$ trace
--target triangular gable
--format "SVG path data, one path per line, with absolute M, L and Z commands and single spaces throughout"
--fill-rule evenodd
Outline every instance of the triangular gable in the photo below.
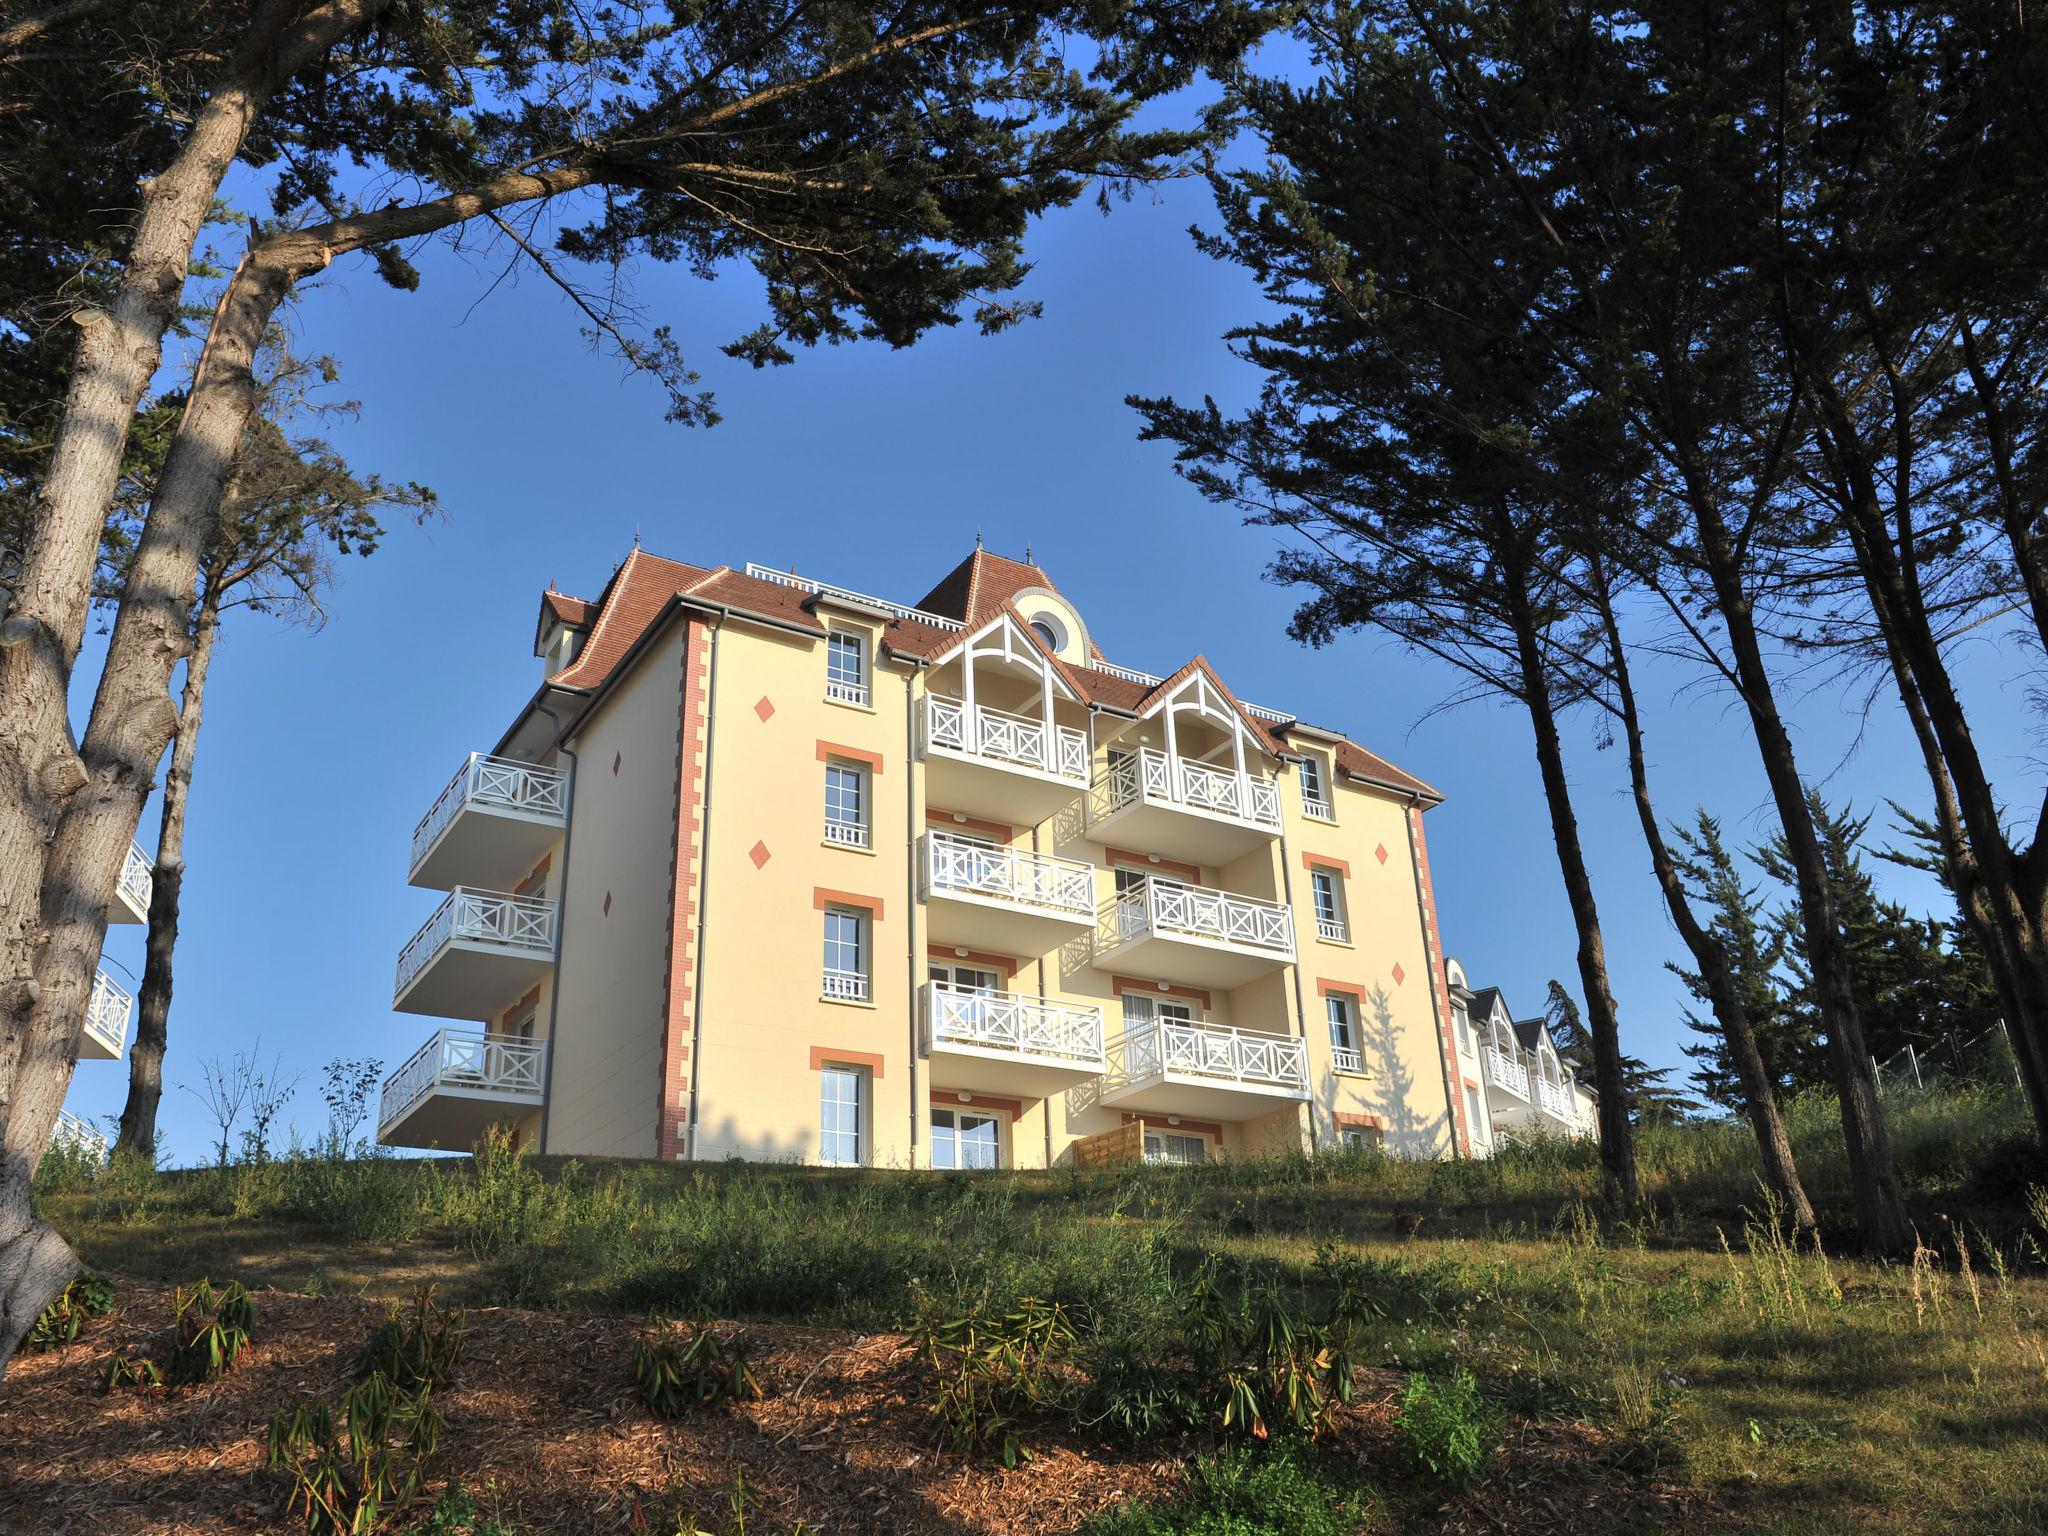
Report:
M 1155 718 L 1169 708 L 1192 678 L 1214 691 L 1221 705 L 1245 730 L 1260 750 L 1277 759 L 1290 755 L 1267 727 L 1245 708 L 1202 655 L 1197 655 L 1180 669 L 1153 687 L 1140 702 L 1137 711 L 1139 719 Z
M 978 657 L 992 653 L 981 643 L 998 631 L 1002 631 L 1003 643 L 1000 653 L 1009 658 L 1022 651 L 1035 663 L 1047 663 L 1061 695 L 1074 703 L 1087 703 L 1087 692 L 1065 662 L 1049 648 L 1014 607 L 1006 603 L 993 618 L 979 628 L 960 635 L 954 643 L 928 657 L 929 665 L 936 667 L 961 657 Z

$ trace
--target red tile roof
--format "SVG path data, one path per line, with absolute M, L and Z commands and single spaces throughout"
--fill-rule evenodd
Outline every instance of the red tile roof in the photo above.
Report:
M 1374 783 L 1388 785 L 1440 802 L 1444 797 L 1430 785 L 1396 767 L 1384 759 L 1353 742 L 1347 740 L 1336 748 L 1335 761 L 1339 772 Z
M 555 686 L 582 690 L 593 689 L 603 682 L 675 592 L 707 576 L 705 569 L 654 556 L 636 547 L 613 575 L 595 605 L 598 611 L 595 623 L 576 659 L 548 680 Z
M 596 615 L 597 605 L 587 600 L 566 595 L 550 588 L 541 595 L 544 606 L 560 623 L 573 628 L 587 628 Z
M 999 556 L 977 548 L 914 606 L 924 611 L 960 620 L 974 627 L 1010 601 L 1018 592 L 1035 587 L 1057 590 L 1046 572 L 1034 564 Z

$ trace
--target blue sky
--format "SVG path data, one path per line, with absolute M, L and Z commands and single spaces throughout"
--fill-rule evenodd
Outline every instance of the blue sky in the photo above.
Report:
M 1186 181 L 1102 214 L 1086 205 L 1045 218 L 1030 249 L 1045 317 L 992 340 L 963 327 L 896 354 L 871 345 L 826 349 L 764 374 L 724 360 L 716 347 L 758 323 L 758 289 L 744 273 L 709 284 L 654 266 L 635 276 L 649 321 L 670 323 L 727 417 L 712 430 L 665 426 L 657 393 L 587 348 L 568 303 L 531 273 L 497 285 L 503 254 L 423 252 L 420 293 L 392 293 L 353 259 L 305 294 L 294 319 L 300 350 L 335 354 L 362 416 L 327 431 L 359 469 L 433 485 L 448 515 L 427 527 L 396 526 L 375 558 L 346 565 L 328 625 L 316 634 L 237 614 L 224 632 L 210 686 L 188 829 L 189 868 L 162 1120 L 172 1161 L 204 1158 L 210 1126 L 190 1094 L 201 1061 L 257 1046 L 303 1077 L 288 1118 L 312 1135 L 325 1123 L 318 1069 L 336 1055 L 403 1061 L 434 1025 L 388 1011 L 394 958 L 436 899 L 403 883 L 410 830 L 466 752 L 490 746 L 540 678 L 530 650 L 538 592 L 549 583 L 593 597 L 638 533 L 648 549 L 698 563 L 768 562 L 910 602 L 984 536 L 1002 554 L 1032 548 L 1116 662 L 1164 673 L 1201 650 L 1240 694 L 1346 730 L 1448 795 L 1427 822 L 1445 940 L 1478 984 L 1501 984 L 1518 1012 L 1535 1011 L 1552 976 L 1575 983 L 1574 948 L 1524 719 L 1499 701 L 1445 710 L 1459 678 L 1368 633 L 1312 653 L 1285 638 L 1291 596 L 1260 580 L 1274 540 L 1203 501 L 1174 476 L 1166 446 L 1139 444 L 1127 392 L 1246 402 L 1257 382 L 1218 339 L 1260 302 L 1246 276 L 1197 254 L 1186 231 L 1212 215 L 1206 187 Z M 1682 997 L 1664 963 L 1681 951 L 1652 885 L 1619 751 L 1598 751 L 1590 718 L 1569 727 L 1574 778 L 1629 1051 L 1677 1065 Z M 1656 789 L 1669 817 L 1707 804 L 1744 844 L 1768 834 L 1768 812 L 1747 729 L 1728 694 L 1667 665 L 1645 678 Z M 1807 772 L 1860 807 L 1927 798 L 1915 755 L 1889 696 L 1865 714 L 1864 688 L 1788 694 Z M 1992 637 L 1964 660 L 1990 762 L 2015 802 L 2039 795 L 2040 766 L 2024 695 L 2028 657 Z M 120 1109 L 126 1063 L 80 1065 L 68 1106 L 95 1119 Z M 140 928 L 110 929 L 110 971 L 141 972 Z M 1889 886 L 1924 907 L 1943 899 L 1918 876 L 1888 872 Z M 79 668 L 81 714 L 97 673 L 96 641 Z M 153 847 L 158 807 L 151 802 L 140 835 Z

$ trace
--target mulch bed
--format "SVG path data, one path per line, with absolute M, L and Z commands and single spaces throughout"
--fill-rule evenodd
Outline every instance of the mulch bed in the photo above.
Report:
M 809 1536 L 1056 1536 L 1126 1498 L 1168 1498 L 1178 1482 L 1178 1462 L 1051 1438 L 1034 1440 L 1035 1458 L 1009 1470 L 933 1447 L 916 1358 L 903 1338 L 771 1324 L 747 1326 L 766 1400 L 668 1425 L 649 1418 L 632 1394 L 628 1372 L 638 1321 L 480 1308 L 469 1312 L 458 1380 L 439 1399 L 449 1424 L 437 1464 L 439 1478 L 459 1482 L 521 1533 L 671 1532 L 679 1509 L 721 1529 L 736 1471 L 763 1502 L 750 1530 L 785 1532 L 801 1521 Z M 99 1362 L 114 1345 L 155 1339 L 171 1315 L 169 1287 L 122 1283 L 119 1306 L 66 1349 L 17 1357 L 0 1387 L 0 1532 L 8 1536 L 212 1536 L 294 1529 L 281 1512 L 282 1480 L 262 1468 L 269 1416 L 301 1396 L 338 1397 L 352 1353 L 386 1310 L 366 1301 L 257 1292 L 254 1343 L 240 1368 L 223 1380 L 173 1391 L 98 1393 Z M 1720 1515 L 1692 1489 L 1616 1485 L 1598 1432 L 1582 1426 L 1518 1426 L 1497 1473 L 1475 1497 L 1412 1518 L 1411 1528 L 1461 1532 L 1701 1529 Z M 1337 1448 L 1382 1468 L 1396 1466 L 1390 1412 L 1401 1378 L 1375 1372 L 1331 1439 Z

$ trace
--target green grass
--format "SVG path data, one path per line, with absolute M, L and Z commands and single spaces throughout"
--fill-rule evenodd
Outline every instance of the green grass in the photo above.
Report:
M 1846 1256 L 1846 1169 L 1825 1100 L 1795 1101 L 1787 1116 L 1825 1228 L 1821 1247 L 1789 1245 L 1763 1206 L 1747 1135 L 1738 1125 L 1653 1129 L 1641 1139 L 1646 1208 L 1616 1221 L 1593 1213 L 1600 1173 L 1591 1149 L 1554 1143 L 1517 1149 L 1488 1163 L 1421 1165 L 1358 1156 L 1247 1162 L 1212 1168 L 958 1175 L 523 1160 L 488 1147 L 476 1160 L 331 1162 L 309 1158 L 187 1173 L 46 1163 L 41 1206 L 90 1264 L 116 1275 L 364 1293 L 396 1301 L 430 1278 L 453 1301 L 894 1327 L 909 1320 L 919 1291 L 945 1305 L 1004 1309 L 1029 1296 L 1064 1302 L 1085 1334 L 1107 1342 L 1157 1336 L 1204 1256 L 1307 1300 L 1318 1285 L 1317 1250 L 1333 1242 L 1360 1258 L 1378 1308 L 1357 1352 L 1361 1364 L 1448 1381 L 1469 1370 L 1510 1431 L 1534 1420 L 1594 1425 L 1589 1476 L 1609 1489 L 1670 1482 L 1707 1490 L 1749 1530 L 2033 1531 L 2048 1527 L 2048 1196 L 2027 1205 L 2028 1180 L 2043 1181 L 2011 1096 L 1971 1089 L 1887 1100 L 1894 1142 L 1928 1253 L 1915 1265 L 1874 1266 Z M 1327 1459 L 1211 1465 L 1172 1511 L 1122 1512 L 1090 1536 L 1182 1531 L 1252 1536 L 1267 1528 L 1238 1511 L 1233 1478 L 1327 1479 Z M 1436 1509 L 1447 1494 L 1393 1447 L 1352 1524 Z

